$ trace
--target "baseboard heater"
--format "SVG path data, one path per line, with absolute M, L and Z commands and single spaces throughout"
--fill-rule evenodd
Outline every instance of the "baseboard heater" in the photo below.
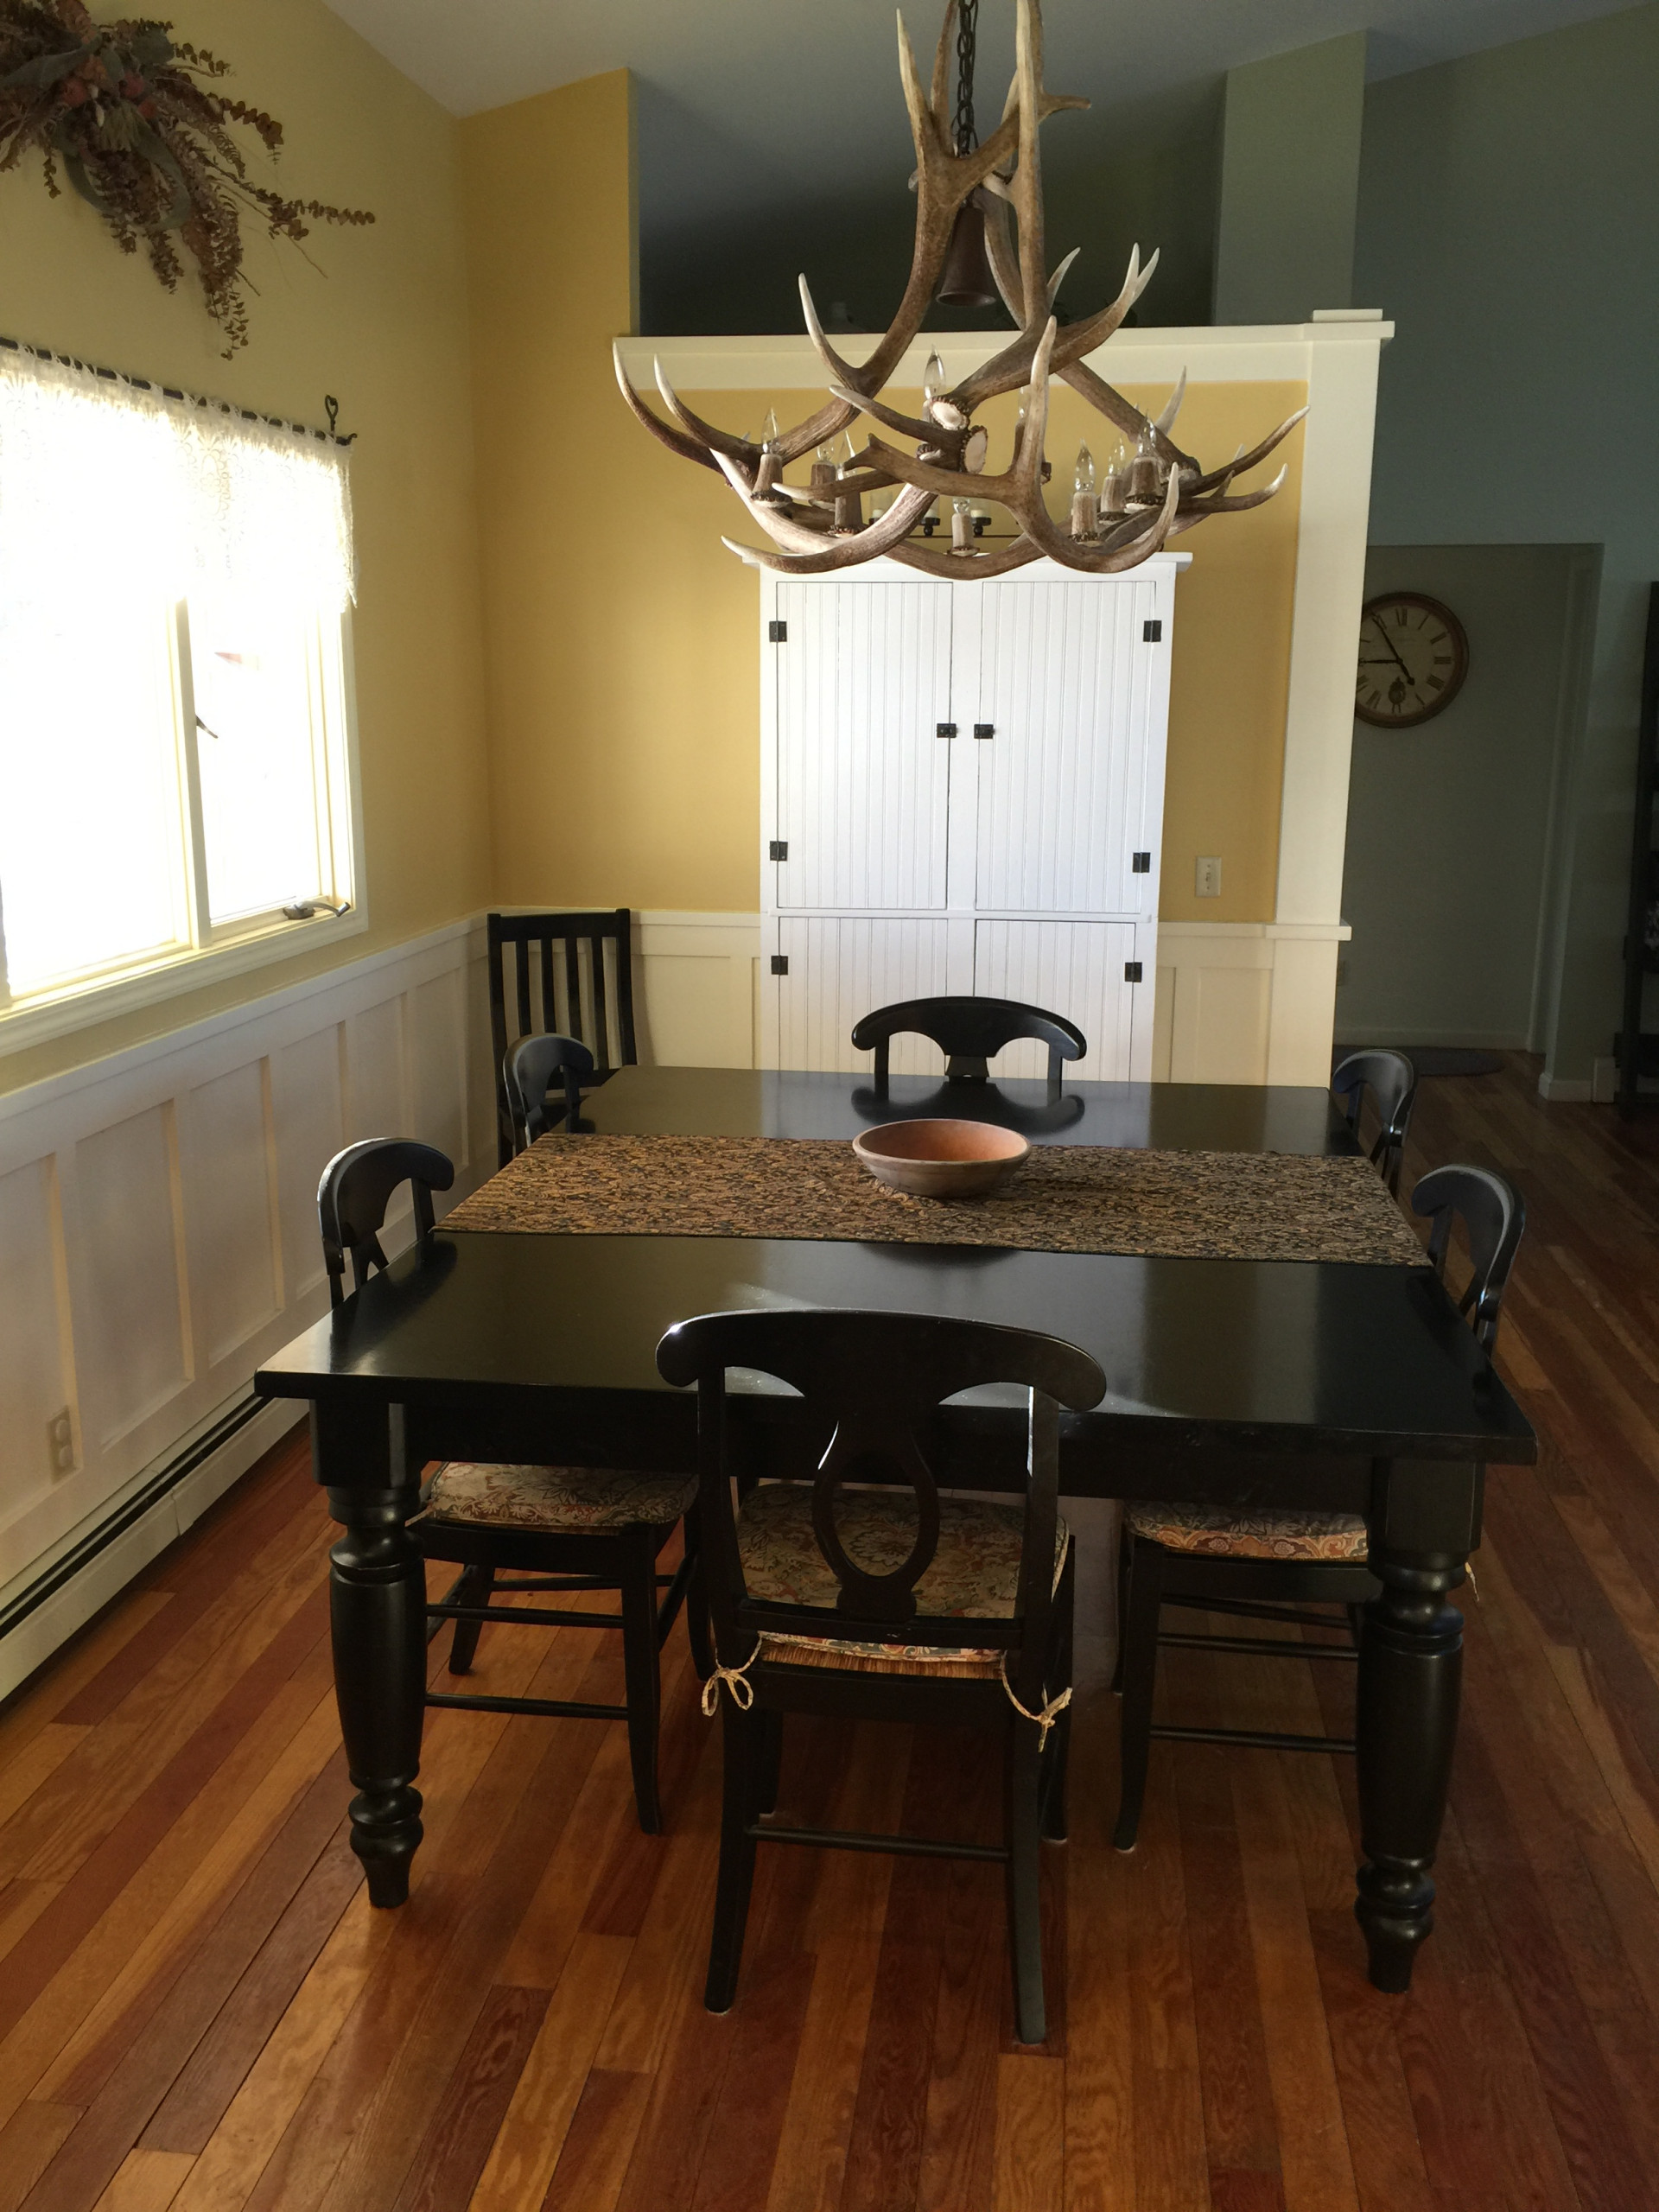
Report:
M 0 1645 L 74 1582 L 168 1497 L 218 1454 L 226 1450 L 250 1425 L 272 1410 L 271 1402 L 250 1395 L 231 1407 L 34 1579 L 0 1605 Z M 0 1659 L 0 1698 L 12 1687 L 3 1679 L 10 1671 Z M 48 1654 L 43 1651 L 31 1663 L 29 1671 Z M 98 1599 L 92 1611 L 100 1610 L 107 1597 Z M 65 1630 L 66 1636 L 84 1623 L 78 1622 Z

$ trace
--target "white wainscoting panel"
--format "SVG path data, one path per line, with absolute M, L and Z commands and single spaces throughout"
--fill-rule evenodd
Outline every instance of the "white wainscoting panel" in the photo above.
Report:
M 0 1099 L 0 1601 L 11 1599 L 89 1535 L 245 1395 L 257 1364 L 327 1308 L 314 1203 L 320 1171 L 347 1136 L 414 1134 L 442 1147 L 457 1163 L 454 1203 L 494 1164 L 481 926 L 469 920 Z M 130 1574 L 183 1525 L 176 1501 L 154 1528 L 121 1538 Z M 51 1601 L 60 1637 L 111 1593 L 101 1566 L 89 1600 L 67 1591 Z M 40 1630 L 0 1643 L 0 1694 L 14 1677 L 10 1643 L 43 1657 Z M 268 1442 L 293 1415 L 264 1418 L 257 1434 Z M 193 1516 L 214 1493 L 194 1477 Z
M 1152 1058 L 1153 1079 L 1229 1084 L 1325 1086 L 1331 1071 L 1337 948 L 1349 935 L 1346 925 L 1164 923 L 1158 929 L 1157 1024 Z

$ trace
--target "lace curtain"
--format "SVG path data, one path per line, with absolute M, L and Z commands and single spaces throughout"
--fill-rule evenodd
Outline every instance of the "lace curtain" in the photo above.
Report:
M 66 597 L 84 592 L 90 613 L 113 590 L 157 592 L 170 599 L 207 591 L 246 604 L 337 613 L 355 595 L 347 448 L 304 430 L 240 416 L 220 403 L 147 391 L 78 365 L 0 348 L 0 608 L 14 619 L 46 600 L 61 612 Z

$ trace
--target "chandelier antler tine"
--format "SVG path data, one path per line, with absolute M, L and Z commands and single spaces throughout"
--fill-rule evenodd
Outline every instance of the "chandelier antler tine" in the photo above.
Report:
M 1185 397 L 1187 383 L 1187 370 L 1184 365 L 1166 405 L 1153 421 L 1153 429 L 1161 437 L 1166 437 L 1173 427 Z
M 714 470 L 718 467 L 713 454 L 702 445 L 663 421 L 647 407 L 630 381 L 622 358 L 620 340 L 613 344 L 613 365 L 622 396 L 637 419 L 672 453 Z
M 811 552 L 793 554 L 742 545 L 730 539 L 722 540 L 750 564 L 785 575 L 809 575 L 830 573 L 862 563 L 897 545 L 913 529 L 932 501 L 926 493 L 906 491 L 899 494 L 887 514 L 855 534 L 836 538 L 827 545 L 821 540 Z
M 931 89 L 931 107 L 942 141 L 948 141 L 950 110 L 949 82 L 951 34 L 955 29 L 958 12 L 958 0 L 948 0 L 935 57 Z
M 1305 405 L 1287 417 L 1255 447 L 1233 459 L 1224 469 L 1199 474 L 1189 480 L 1186 488 L 1189 496 L 1201 496 L 1238 474 L 1247 474 L 1268 457 L 1306 416 L 1309 409 Z
M 1056 348 L 1055 366 L 1057 373 L 1104 343 L 1118 328 L 1145 291 L 1157 267 L 1160 251 L 1155 250 L 1143 268 L 1138 267 L 1138 247 L 1133 249 L 1128 270 L 1119 295 L 1109 306 L 1082 323 L 1068 327 Z
M 653 357 L 654 377 L 664 404 L 679 424 L 712 452 L 725 454 L 748 465 L 760 451 L 752 441 L 724 431 L 699 416 L 682 402 L 670 384 L 659 357 Z
M 950 445 L 953 434 L 934 423 L 906 416 L 878 399 L 861 396 L 834 384 L 830 388 L 836 397 L 856 405 L 861 412 L 899 434 L 931 446 Z
M 806 552 L 822 549 L 825 525 L 809 524 L 783 500 L 767 501 L 756 497 L 744 470 L 733 460 L 716 450 L 715 461 L 753 520 L 787 552 Z
M 1078 258 L 1081 248 L 1073 248 L 1063 259 L 1049 279 L 1046 293 L 1046 307 L 1052 311 L 1061 283 L 1073 264 Z
M 832 388 L 836 385 L 857 388 L 859 372 L 838 354 L 827 340 L 806 276 L 802 273 L 798 281 L 808 334 L 821 361 L 829 372 L 829 380 Z
M 1288 476 L 1288 467 L 1282 467 L 1269 484 L 1250 493 L 1235 495 L 1218 495 L 1192 501 L 1190 486 L 1184 486 L 1181 519 L 1177 525 L 1178 529 L 1190 528 L 1211 514 L 1240 512 L 1266 504 L 1282 488 Z

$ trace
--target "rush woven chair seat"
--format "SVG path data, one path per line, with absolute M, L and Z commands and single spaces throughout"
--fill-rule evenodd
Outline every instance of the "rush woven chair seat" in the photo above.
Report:
M 1056 1339 L 986 1324 L 885 1313 L 788 1310 L 707 1315 L 671 1329 L 657 1350 L 664 1380 L 698 1386 L 699 1491 L 716 1662 L 703 1702 L 723 1718 L 723 1781 L 720 1859 L 706 2005 L 724 2012 L 735 1999 L 756 1848 L 763 1841 L 994 1860 L 1005 1866 L 1016 2037 L 1039 2043 L 1046 2034 L 1039 1885 L 1039 1839 L 1064 1840 L 1072 1593 L 1071 1550 L 1058 1512 L 1058 1411 L 1096 1403 L 1105 1378 L 1088 1355 Z M 984 1730 L 1004 1758 L 1005 1830 L 1001 1845 L 798 1827 L 776 1819 L 784 1715 L 794 1712 Z M 1006 1488 L 1025 1493 L 1017 1506 L 941 1497 L 951 1471 L 942 1401 L 990 1382 L 1017 1384 L 1028 1393 L 1024 1434 L 1011 1439 Z M 734 1441 L 726 1382 L 728 1368 L 773 1376 L 801 1395 L 788 1442 L 817 1472 L 812 1481 L 754 1482 L 747 1436 Z M 741 1512 L 732 1497 L 739 1471 L 746 1477 Z
M 1266 1509 L 1253 1513 L 1185 1503 L 1141 1503 L 1126 1507 L 1126 1522 L 1132 1535 L 1173 1552 L 1198 1556 L 1269 1560 L 1364 1560 L 1367 1548 L 1367 1528 L 1363 1517 L 1351 1514 Z
M 1062 1063 L 1082 1058 L 1088 1048 L 1083 1032 L 1064 1016 L 1015 1001 L 979 995 L 942 995 L 893 1004 L 864 1015 L 854 1027 L 850 1040 L 855 1050 L 874 1052 L 874 1078 L 878 1089 L 888 1083 L 891 1039 L 900 1033 L 925 1035 L 946 1055 L 946 1083 L 987 1082 L 989 1059 L 1011 1042 L 1029 1039 L 1048 1046 L 1047 1078 L 1052 1091 L 1060 1088 Z
M 1263 1749 L 1352 1752 L 1351 1738 L 1154 1723 L 1158 1649 L 1171 1646 L 1243 1656 L 1355 1662 L 1367 1606 L 1381 1588 L 1369 1571 L 1367 1526 L 1357 1515 L 1269 1508 L 1221 1510 L 1187 1503 L 1136 1503 L 1124 1509 L 1118 1557 L 1119 1643 L 1116 1688 L 1121 1692 L 1121 1796 L 1114 1840 L 1120 1851 L 1135 1847 L 1153 1739 L 1243 1744 Z M 1495 1343 L 1504 1292 L 1525 1224 L 1522 1195 L 1503 1177 L 1474 1166 L 1449 1166 L 1424 1175 L 1411 1195 L 1412 1211 L 1431 1221 L 1428 1256 L 1443 1280 L 1454 1221 L 1464 1224 L 1471 1272 L 1459 1306 L 1488 1353 Z M 1319 1630 L 1327 1640 L 1166 1631 L 1161 1625 L 1165 1606 Z
M 697 1671 L 706 1678 L 712 1664 L 697 1571 L 698 1513 L 696 1475 L 535 1465 L 451 1461 L 441 1465 L 423 1491 L 421 1509 L 406 1525 L 425 1556 L 459 1565 L 462 1572 L 440 1600 L 427 1606 L 429 1643 L 448 1622 L 454 1625 L 447 1670 L 454 1677 L 470 1674 L 482 1628 L 490 1623 L 622 1630 L 626 1704 L 427 1692 L 428 1706 L 569 1718 L 620 1719 L 626 1721 L 638 1817 L 647 1834 L 663 1827 L 656 1762 L 661 1694 L 659 1651 L 683 1603 Z M 411 1188 L 416 1236 L 425 1239 L 434 1230 L 433 1192 L 453 1186 L 454 1166 L 440 1151 L 412 1141 L 376 1138 L 346 1148 L 325 1168 L 317 1198 L 332 1303 L 344 1304 L 348 1258 L 357 1289 L 387 1262 L 379 1238 L 391 1196 L 406 1182 Z M 620 1613 L 605 1614 L 492 1602 L 528 1595 L 609 1591 L 620 1592 Z M 658 1572 L 658 1556 L 683 1522 L 685 1551 L 672 1575 Z

